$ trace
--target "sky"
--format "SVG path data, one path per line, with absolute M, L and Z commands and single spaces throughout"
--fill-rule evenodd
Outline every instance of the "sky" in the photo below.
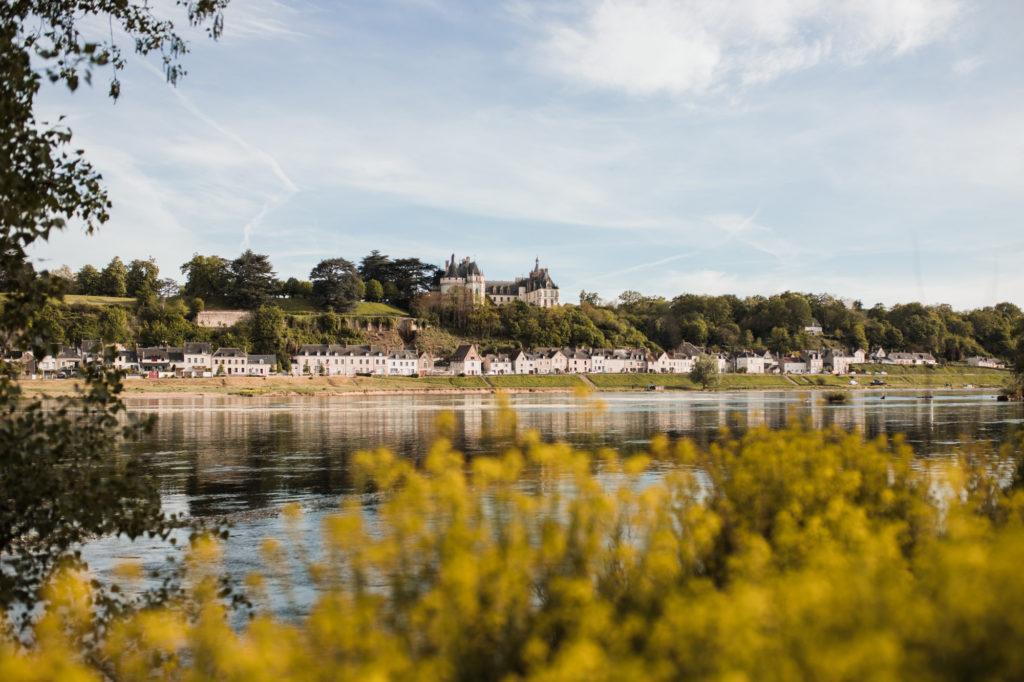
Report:
M 1024 305 L 1024 48 L 1019 36 L 1024 4 L 1016 0 L 527 0 L 231 0 L 219 42 L 191 31 L 186 77 L 175 88 L 165 84 L 157 60 L 130 59 L 116 104 L 105 96 L 105 79 L 74 94 L 46 88 L 38 101 L 41 119 L 66 115 L 76 141 L 102 173 L 114 204 L 111 220 L 93 237 L 73 226 L 33 252 L 42 268 L 152 257 L 169 277 L 195 252 L 233 257 L 246 248 L 269 254 L 280 277 L 306 277 L 318 260 L 338 256 L 357 261 L 372 249 L 440 264 L 452 254 L 474 258 L 489 279 L 526 275 L 538 256 L 570 303 L 583 288 L 609 299 L 628 289 L 669 297 L 685 293 L 765 295 L 793 289 L 885 303 L 916 300 L 968 308 L 1009 300 Z

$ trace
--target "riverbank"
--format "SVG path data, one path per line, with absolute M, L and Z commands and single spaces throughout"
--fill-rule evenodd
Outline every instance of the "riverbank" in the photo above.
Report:
M 574 392 L 582 390 L 611 391 L 676 390 L 697 391 L 702 389 L 685 375 L 631 374 L 592 374 L 588 375 L 528 375 L 412 378 L 408 377 L 217 377 L 202 379 L 125 379 L 125 395 L 168 395 L 315 396 L 420 393 L 436 394 L 467 393 Z M 857 376 L 853 385 L 850 378 L 828 375 L 767 375 L 723 374 L 714 390 L 734 391 L 742 390 L 891 389 L 926 389 L 999 388 L 1005 385 L 1010 375 L 1007 371 L 958 367 L 946 369 L 895 368 L 885 376 Z M 75 389 L 75 380 L 26 380 L 21 383 L 27 395 L 55 396 L 71 394 Z M 886 382 L 883 386 L 871 385 L 873 379 Z

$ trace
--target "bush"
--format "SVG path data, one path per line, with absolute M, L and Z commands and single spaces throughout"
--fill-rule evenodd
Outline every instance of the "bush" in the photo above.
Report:
M 533 431 L 515 438 L 513 415 L 498 414 L 489 437 L 499 455 L 465 459 L 442 434 L 420 465 L 383 449 L 354 456 L 356 486 L 377 492 L 369 510 L 353 495 L 340 513 L 323 520 L 325 552 L 308 559 L 299 509 L 285 508 L 286 523 L 296 546 L 266 540 L 262 550 L 269 572 L 246 579 L 257 605 L 290 588 L 283 566 L 302 561 L 322 595 L 306 618 L 286 623 L 264 611 L 244 629 L 233 630 L 217 596 L 218 545 L 204 538 L 190 550 L 189 599 L 119 620 L 90 658 L 81 657 L 72 637 L 89 629 L 88 585 L 73 573 L 56 576 L 33 650 L 0 649 L 0 671 L 73 674 L 98 665 L 113 679 L 165 675 L 203 679 L 847 679 L 1021 679 L 1024 675 L 1024 584 L 1018 573 L 1024 559 L 1024 497 L 1016 480 L 1006 487 L 1002 472 L 1020 470 L 1021 445 L 995 452 L 968 445 L 955 462 L 916 460 L 901 439 L 872 441 L 838 430 L 754 429 L 705 449 L 656 436 L 645 453 L 624 457 L 606 449 L 595 455 L 560 444 L 541 444 Z

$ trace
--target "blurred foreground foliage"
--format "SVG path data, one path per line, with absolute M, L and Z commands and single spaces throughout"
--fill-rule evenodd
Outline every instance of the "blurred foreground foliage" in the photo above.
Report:
M 708 448 L 656 437 L 645 453 L 625 457 L 609 450 L 581 452 L 565 444 L 542 443 L 533 431 L 517 436 L 511 414 L 491 456 L 467 459 L 453 449 L 444 429 L 423 461 L 415 463 L 383 448 L 355 456 L 358 485 L 374 493 L 361 501 L 353 499 L 321 521 L 325 550 L 314 556 L 299 539 L 305 522 L 297 506 L 284 509 L 291 542 L 268 539 L 261 548 L 268 570 L 246 579 L 257 613 L 245 627 L 233 629 L 217 592 L 220 546 L 209 538 L 192 543 L 187 597 L 117 620 L 98 647 L 85 651 L 79 644 L 92 627 L 93 607 L 87 580 L 73 572 L 59 572 L 49 586 L 47 607 L 29 649 L 9 642 L 0 649 L 0 679 L 172 679 L 531 680 L 714 679 L 731 680 L 1024 679 L 1024 503 L 1020 441 L 1000 447 L 965 445 L 952 458 L 917 460 L 901 438 L 866 441 L 860 434 L 795 427 L 728 434 Z M 273 615 L 268 602 L 293 589 L 283 565 L 301 564 L 320 594 L 308 615 L 290 620 Z

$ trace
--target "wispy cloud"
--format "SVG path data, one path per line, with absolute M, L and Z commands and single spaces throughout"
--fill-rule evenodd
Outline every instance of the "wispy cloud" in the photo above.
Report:
M 582 0 L 575 21 L 553 20 L 538 50 L 546 69 L 588 86 L 642 95 L 661 93 L 701 95 L 739 86 L 771 81 L 787 73 L 804 70 L 831 58 L 851 65 L 873 58 L 903 55 L 942 38 L 952 30 L 961 9 L 957 0 L 874 0 L 867 2 L 836 2 L 832 0 L 737 0 L 719 3 L 696 0 Z

